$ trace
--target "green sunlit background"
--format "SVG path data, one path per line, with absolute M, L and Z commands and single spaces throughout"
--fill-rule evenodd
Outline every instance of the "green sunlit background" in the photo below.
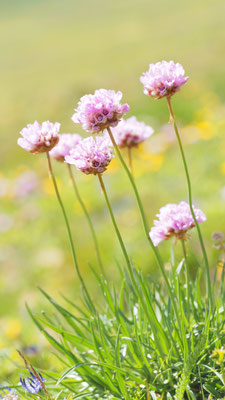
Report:
M 15 368 L 12 362 L 17 361 L 15 349 L 22 346 L 37 345 L 40 352 L 39 363 L 44 367 L 48 366 L 49 351 L 43 352 L 44 342 L 27 315 L 24 304 L 26 300 L 32 308 L 37 311 L 47 307 L 36 286 L 41 286 L 54 297 L 60 299 L 60 293 L 65 293 L 79 304 L 81 296 L 72 261 L 64 223 L 48 176 L 45 155 L 34 156 L 17 147 L 17 139 L 20 131 L 26 124 L 46 120 L 61 122 L 61 132 L 77 132 L 87 137 L 82 128 L 73 124 L 71 117 L 80 97 L 99 88 L 122 90 L 124 102 L 128 102 L 131 108 L 128 116 L 134 115 L 153 126 L 155 133 L 144 145 L 134 152 L 134 166 L 137 183 L 150 226 L 159 208 L 169 202 L 176 202 L 187 199 L 187 189 L 179 152 L 169 123 L 166 100 L 154 101 L 143 94 L 143 88 L 139 81 L 141 73 L 147 70 L 149 63 L 170 59 L 182 63 L 189 78 L 187 85 L 173 99 L 174 108 L 181 130 L 193 185 L 194 201 L 207 215 L 207 222 L 202 226 L 211 264 L 214 268 L 218 261 L 218 252 L 212 248 L 211 232 L 224 229 L 225 175 L 225 39 L 224 24 L 225 0 L 201 0 L 197 1 L 163 0 L 63 0 L 2 0 L 0 4 L 1 84 L 0 111 L 1 153 L 0 192 L 1 200 L 0 223 L 0 305 L 1 331 L 0 340 L 1 371 L 8 380 Z M 158 274 L 152 254 L 145 238 L 140 218 L 128 180 L 115 159 L 103 177 L 125 242 L 135 264 L 158 280 Z M 120 278 L 116 263 L 125 264 L 96 178 L 74 171 L 80 191 L 93 219 L 99 239 L 102 257 L 108 279 L 113 282 Z M 54 163 L 54 167 L 71 224 L 81 269 L 93 296 L 97 298 L 97 286 L 88 264 L 98 269 L 91 238 L 86 223 L 68 180 L 66 165 Z M 201 257 L 196 233 L 192 232 L 192 241 L 188 244 L 190 261 L 194 266 Z M 21 188 L 27 181 L 27 174 L 34 173 L 35 188 L 28 194 L 21 193 Z M 165 262 L 169 260 L 170 242 L 160 245 Z M 179 245 L 175 249 L 178 262 L 181 256 Z

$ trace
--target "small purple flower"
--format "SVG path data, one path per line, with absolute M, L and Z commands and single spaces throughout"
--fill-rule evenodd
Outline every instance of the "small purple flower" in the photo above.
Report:
M 127 147 L 133 147 L 144 141 L 151 136 L 154 132 L 154 131 L 152 127 L 147 125 L 143 122 L 138 122 L 136 118 L 137 117 L 133 116 L 125 120 L 123 118 L 116 127 L 112 129 L 113 134 L 117 144 L 120 148 Z
M 66 156 L 65 161 L 70 164 L 75 164 L 76 168 L 80 170 L 86 174 L 95 174 L 103 173 L 113 157 L 112 149 L 109 145 L 108 140 L 101 136 L 97 136 L 96 138 L 90 137 L 84 139 L 79 142 L 75 148 L 70 151 L 70 155 Z
M 1 386 L 0 384 L 0 399 L 5 400 L 18 400 L 18 398 L 17 394 L 8 387 L 6 386 Z
M 38 373 L 39 379 L 29 370 L 30 376 L 25 379 L 24 377 L 20 377 L 20 381 L 23 388 L 27 391 L 32 394 L 35 394 L 39 392 L 43 389 L 42 384 L 41 382 L 45 383 L 45 380 L 40 373 Z
M 74 110 L 76 111 L 72 117 L 73 122 L 82 124 L 83 129 L 89 131 L 93 133 L 97 133 L 102 131 L 108 127 L 112 127 L 116 126 L 124 114 L 129 111 L 129 104 L 121 104 L 122 94 L 120 91 L 116 92 L 112 90 L 99 89 L 94 92 L 96 93 L 83 96 L 78 103 L 78 108 Z
M 49 154 L 55 159 L 58 161 L 63 162 L 65 161 L 65 156 L 69 155 L 71 149 L 72 149 L 78 144 L 80 140 L 82 140 L 81 136 L 77 134 L 73 134 L 67 133 L 69 134 L 60 134 L 59 137 L 59 141 L 57 145 L 51 150 Z
M 185 202 L 181 202 L 178 204 L 168 204 L 160 209 L 159 215 L 157 213 L 158 220 L 154 220 L 154 227 L 152 227 L 150 233 L 150 237 L 154 245 L 157 246 L 160 242 L 168 239 L 174 235 L 177 239 L 187 239 L 187 231 L 195 226 L 195 223 L 191 213 L 189 205 Z M 200 223 L 206 221 L 206 217 L 204 213 L 199 209 L 195 209 L 193 206 L 194 210 L 195 216 L 199 224 Z
M 50 151 L 59 141 L 59 137 L 58 133 L 61 125 L 57 122 L 53 124 L 52 122 L 46 121 L 40 124 L 36 121 L 32 124 L 28 124 L 27 127 L 23 128 L 21 132 L 22 138 L 18 138 L 18 145 L 24 149 L 32 153 L 39 154 Z
M 144 94 L 148 95 L 154 98 L 159 99 L 163 97 L 169 97 L 179 91 L 181 86 L 185 84 L 189 78 L 184 76 L 185 72 L 181 64 L 177 63 L 176 64 L 172 61 L 164 61 L 149 65 L 149 70 L 143 74 L 143 76 L 139 79 L 144 86 Z

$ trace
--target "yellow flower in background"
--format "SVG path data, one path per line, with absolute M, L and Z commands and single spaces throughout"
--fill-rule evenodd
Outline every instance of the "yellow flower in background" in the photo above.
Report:
M 225 176 L 225 163 L 224 161 L 221 165 L 221 170 L 222 174 L 224 174 Z
M 80 203 L 77 201 L 76 200 L 73 204 L 73 208 L 75 212 L 75 214 L 79 216 L 83 216 L 84 214 L 83 209 L 81 207 Z M 91 210 L 91 203 L 86 200 L 88 199 L 83 200 L 83 201 L 88 212 L 92 211 Z
M 53 183 L 51 179 L 47 178 L 45 178 L 42 182 L 42 186 L 45 193 L 49 195 L 55 195 L 55 192 Z M 57 177 L 56 181 L 59 189 L 60 190 L 62 186 L 61 182 Z
M 5 324 L 5 334 L 8 339 L 13 340 L 17 339 L 21 332 L 21 324 L 19 320 L 17 319 L 8 319 Z
M 134 161 L 134 172 L 136 177 L 141 177 L 144 173 L 152 171 L 158 171 L 161 167 L 163 163 L 164 159 L 164 155 L 162 154 L 153 154 L 147 153 L 143 151 L 140 155 L 140 159 L 139 157 L 138 160 Z
M 215 349 L 212 354 L 211 357 L 211 358 L 215 359 L 216 362 L 221 363 L 223 362 L 225 355 L 225 351 L 224 347 L 221 347 L 221 349 Z
M 204 140 L 209 140 L 215 135 L 216 129 L 215 131 L 214 126 L 211 122 L 207 121 L 196 122 L 196 127 L 197 127 L 200 138 Z

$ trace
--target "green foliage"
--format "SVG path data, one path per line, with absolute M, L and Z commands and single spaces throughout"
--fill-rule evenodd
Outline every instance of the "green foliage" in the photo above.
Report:
M 168 275 L 172 291 L 179 306 L 179 325 L 164 287 L 143 276 L 142 271 L 132 268 L 136 283 L 135 287 L 126 270 L 121 272 L 121 288 L 117 290 L 92 270 L 100 288 L 98 304 L 88 304 L 85 297 L 83 307 L 79 309 L 64 297 L 67 306 L 63 306 L 52 299 L 46 292 L 41 289 L 42 293 L 56 310 L 50 314 L 36 315 L 27 307 L 34 322 L 57 352 L 65 369 L 64 373 L 55 379 L 57 391 L 61 390 L 73 393 L 74 397 L 82 395 L 86 399 L 104 398 L 109 399 L 152 399 L 156 398 L 180 400 L 184 398 L 191 399 L 207 399 L 208 393 L 212 394 L 216 400 L 225 396 L 225 389 L 219 367 L 210 356 L 215 348 L 225 343 L 224 320 L 224 294 L 216 284 L 213 288 L 214 308 L 209 313 L 202 295 L 199 296 L 199 283 L 198 274 L 192 283 L 190 319 L 188 324 L 187 317 L 188 306 L 185 287 L 180 268 L 174 273 L 178 266 L 171 263 Z

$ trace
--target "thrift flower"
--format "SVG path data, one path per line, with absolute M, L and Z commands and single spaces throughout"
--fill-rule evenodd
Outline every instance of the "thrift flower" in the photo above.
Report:
M 163 97 L 169 97 L 179 91 L 181 86 L 185 84 L 189 78 L 184 76 L 185 72 L 181 64 L 177 63 L 176 64 L 172 61 L 164 61 L 149 65 L 149 70 L 143 74 L 143 76 L 139 79 L 144 86 L 144 94 L 148 95 L 154 98 L 159 99 Z
M 23 128 L 21 132 L 22 138 L 18 138 L 18 145 L 24 149 L 32 153 L 39 154 L 50 151 L 59 141 L 59 137 L 58 133 L 61 125 L 57 122 L 53 124 L 52 122 L 46 121 L 40 124 L 36 121 L 32 124 L 28 124 L 27 127 Z
M 30 375 L 31 376 L 25 379 L 24 377 L 20 377 L 20 381 L 23 388 L 27 391 L 32 394 L 35 394 L 41 391 L 42 390 L 42 386 L 41 381 L 44 383 L 45 380 L 40 373 L 38 373 L 40 380 L 29 370 Z
M 71 149 L 72 149 L 78 144 L 80 140 L 82 140 L 81 136 L 77 134 L 73 134 L 67 133 L 69 134 L 60 134 L 59 137 L 59 141 L 57 145 L 50 151 L 50 156 L 51 156 L 58 161 L 63 162 L 65 161 L 65 156 L 69 155 Z
M 113 134 L 117 144 L 120 148 L 127 147 L 133 147 L 144 141 L 152 135 L 154 131 L 152 127 L 147 125 L 143 122 L 139 122 L 136 118 L 137 117 L 133 116 L 125 120 L 123 118 L 116 127 L 112 129 Z
M 73 122 L 82 124 L 83 129 L 89 131 L 93 133 L 97 133 L 111 126 L 112 127 L 116 126 L 124 114 L 130 110 L 128 104 L 121 104 L 122 94 L 120 91 L 116 92 L 113 90 L 100 89 L 95 91 L 93 95 L 91 94 L 83 96 L 78 103 L 78 108 L 74 110 L 76 111 L 72 117 Z
M 154 245 L 157 246 L 161 241 L 166 240 L 173 236 L 174 236 L 178 239 L 187 239 L 187 231 L 195 226 L 195 223 L 191 213 L 189 205 L 185 202 L 181 202 L 178 204 L 168 204 L 160 209 L 159 215 L 157 213 L 158 220 L 154 220 L 154 227 L 152 227 L 150 233 L 150 237 Z M 194 212 L 198 223 L 205 222 L 206 218 L 205 214 L 199 209 L 194 208 Z
M 103 173 L 113 157 L 112 148 L 108 146 L 108 141 L 104 137 L 98 136 L 96 138 L 90 137 L 84 139 L 79 142 L 75 148 L 70 151 L 70 155 L 65 157 L 65 161 L 70 164 L 74 164 L 77 168 L 86 174 L 92 174 L 97 175 L 95 174 Z

